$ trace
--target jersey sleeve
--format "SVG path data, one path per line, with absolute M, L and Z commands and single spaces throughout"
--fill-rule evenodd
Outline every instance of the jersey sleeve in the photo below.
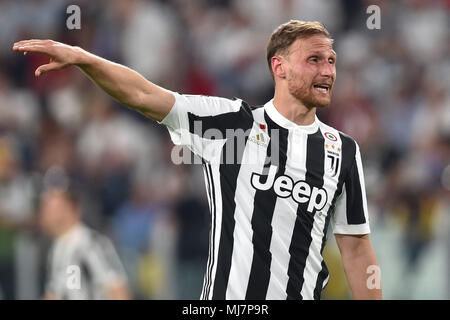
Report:
M 105 288 L 112 285 L 123 284 L 127 284 L 127 279 L 125 271 L 117 253 L 111 241 L 106 237 L 97 233 L 93 238 L 94 240 L 90 248 L 86 252 L 84 256 L 86 264 L 90 271 L 95 282 Z
M 218 97 L 198 95 L 187 95 L 171 92 L 175 97 L 175 104 L 165 118 L 160 123 L 167 127 L 172 141 L 175 145 L 187 146 L 193 153 L 208 161 L 210 161 L 218 155 L 227 138 L 238 129 L 245 131 L 251 128 L 253 121 L 253 117 L 250 107 L 243 101 L 239 99 L 234 100 Z
M 369 218 L 368 213 L 363 170 L 360 151 L 358 146 L 355 141 L 356 147 L 356 151 L 350 167 L 344 181 L 341 194 L 337 201 L 336 208 L 332 221 L 333 232 L 336 234 L 370 234 Z

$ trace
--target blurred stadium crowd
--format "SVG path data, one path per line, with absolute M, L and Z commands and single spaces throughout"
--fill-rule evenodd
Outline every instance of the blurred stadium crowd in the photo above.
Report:
M 273 88 L 265 57 L 265 46 L 273 29 L 290 18 L 322 21 L 335 38 L 338 74 L 332 105 L 318 114 L 321 120 L 354 137 L 361 147 L 371 219 L 372 239 L 382 272 L 385 299 L 450 299 L 450 267 L 450 0 L 424 0 L 381 1 L 347 0 L 334 1 L 320 0 L 214 0 L 206 1 L 170 0 L 129 0 L 77 1 L 45 0 L 0 0 L 0 299 L 36 299 L 42 296 L 48 240 L 40 231 L 38 222 L 39 194 L 45 185 L 68 177 L 81 193 L 84 222 L 112 238 L 128 274 L 133 296 L 139 299 L 198 299 L 207 255 L 209 217 L 201 166 L 173 165 L 170 157 L 172 145 L 165 128 L 119 105 L 91 83 L 80 71 L 74 68 L 35 78 L 33 70 L 47 58 L 31 54 L 24 57 L 10 50 L 15 41 L 32 38 L 47 38 L 79 46 L 103 57 L 131 67 L 152 81 L 168 89 L 184 93 L 239 97 L 254 105 L 263 104 L 272 97 Z M 323 298 L 349 298 L 348 293 L 331 231 L 326 256 L 333 277 Z M 368 30 L 366 9 L 371 3 L 381 7 L 381 30 Z M 81 30 L 67 30 L 68 4 L 77 4 L 81 9 Z

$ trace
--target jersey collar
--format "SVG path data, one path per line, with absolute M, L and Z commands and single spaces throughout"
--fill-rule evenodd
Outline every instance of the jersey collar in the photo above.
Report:
M 269 100 L 264 106 L 264 108 L 270 118 L 276 123 L 280 126 L 285 128 L 289 130 L 302 131 L 308 133 L 314 133 L 318 130 L 319 126 L 319 121 L 316 114 L 315 119 L 313 123 L 309 125 L 299 125 L 291 121 L 283 116 L 276 108 L 273 103 L 273 99 Z

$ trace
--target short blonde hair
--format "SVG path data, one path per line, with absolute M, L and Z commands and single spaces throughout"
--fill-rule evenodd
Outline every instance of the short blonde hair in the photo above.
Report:
M 272 77 L 273 79 L 273 71 L 271 65 L 271 61 L 272 57 L 278 54 L 287 54 L 290 47 L 298 38 L 306 38 L 318 34 L 322 34 L 333 41 L 329 32 L 322 23 L 315 21 L 310 21 L 290 20 L 290 21 L 281 25 L 274 30 L 267 45 L 267 60 Z

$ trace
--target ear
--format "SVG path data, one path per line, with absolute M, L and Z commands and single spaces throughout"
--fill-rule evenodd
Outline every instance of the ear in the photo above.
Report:
M 283 59 L 279 56 L 273 56 L 271 59 L 271 65 L 273 73 L 275 78 L 286 78 L 286 72 Z

